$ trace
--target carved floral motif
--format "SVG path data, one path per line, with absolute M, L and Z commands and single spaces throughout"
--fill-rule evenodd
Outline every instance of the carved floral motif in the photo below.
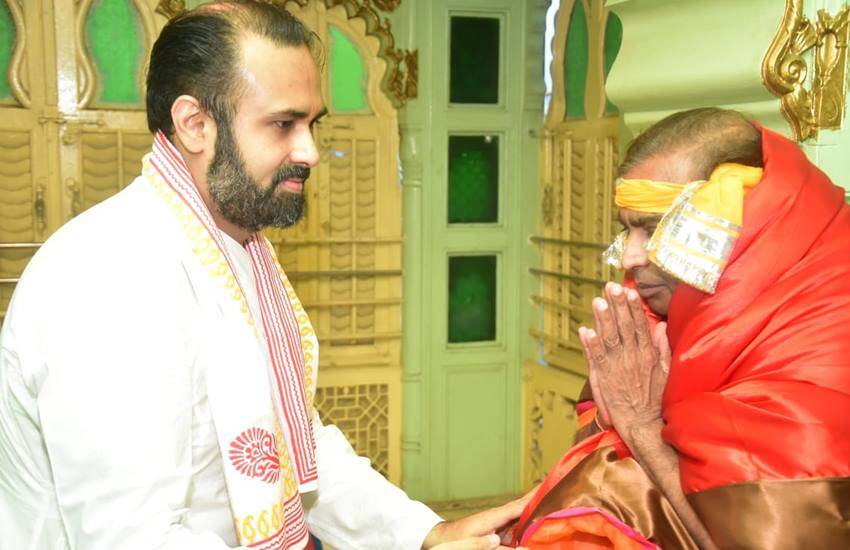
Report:
M 343 6 L 349 18 L 360 18 L 365 21 L 367 34 L 377 37 L 381 44 L 379 55 L 387 61 L 387 69 L 381 86 L 396 108 L 402 107 L 408 100 L 418 96 L 418 50 L 403 50 L 395 48 L 395 40 L 391 30 L 391 22 L 386 18 L 382 19 L 375 9 L 391 12 L 400 4 L 401 0 L 323 0 L 328 8 Z M 185 8 L 185 0 L 160 0 L 155 11 L 169 18 L 183 12 Z M 283 5 L 292 2 L 304 7 L 312 0 L 268 0 L 276 4 Z

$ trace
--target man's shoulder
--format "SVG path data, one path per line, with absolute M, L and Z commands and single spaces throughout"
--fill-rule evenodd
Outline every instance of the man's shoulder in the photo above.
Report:
M 63 225 L 45 242 L 34 259 L 44 261 L 77 262 L 82 259 L 131 257 L 158 252 L 157 246 L 169 240 L 163 233 L 167 228 L 162 219 L 166 211 L 137 179 L 123 190 L 90 208 Z
M 140 187 L 136 181 L 119 193 L 92 207 L 68 222 L 53 234 L 40 248 L 26 267 L 16 290 L 16 294 L 54 295 L 71 293 L 78 294 L 92 294 L 113 286 L 116 281 L 122 281 L 129 291 L 142 281 L 149 280 L 153 283 L 164 270 L 172 271 L 179 266 L 180 260 L 175 251 L 165 210 Z

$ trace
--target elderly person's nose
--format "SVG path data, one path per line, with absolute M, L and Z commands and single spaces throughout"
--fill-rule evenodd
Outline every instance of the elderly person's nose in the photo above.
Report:
M 622 261 L 623 268 L 629 270 L 638 267 L 645 267 L 648 263 L 648 256 L 646 248 L 648 241 L 647 236 L 638 231 L 631 231 L 626 240 Z

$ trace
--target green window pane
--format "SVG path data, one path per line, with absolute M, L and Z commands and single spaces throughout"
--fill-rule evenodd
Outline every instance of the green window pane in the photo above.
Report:
M 582 1 L 576 0 L 570 19 L 567 32 L 564 62 L 566 113 L 566 118 L 585 118 L 585 93 L 587 78 L 589 51 L 588 32 L 587 21 Z
M 451 17 L 450 76 L 450 101 L 454 103 L 466 103 L 493 104 L 498 103 L 499 73 L 500 67 L 500 20 L 495 18 L 467 17 Z
M 604 41 L 604 72 L 606 81 L 611 68 L 619 52 L 622 42 L 623 30 L 622 23 L 617 15 L 612 12 L 608 16 L 605 32 Z M 611 101 L 606 98 L 606 113 L 613 114 L 617 114 L 618 109 Z
M 366 96 L 367 74 L 363 60 L 357 47 L 342 30 L 329 24 L 330 46 L 330 92 L 333 111 L 339 113 L 365 110 L 368 106 Z
M 450 343 L 457 343 L 496 340 L 496 255 L 487 256 L 458 256 L 449 258 L 449 323 L 448 338 Z
M 448 223 L 493 223 L 498 221 L 499 167 L 499 136 L 449 136 Z
M 5 2 L 0 0 L 0 99 L 10 98 L 12 94 L 8 79 L 8 71 L 11 57 L 15 42 L 16 31 L 14 22 Z
M 141 22 L 131 0 L 97 0 L 92 6 L 86 22 L 86 33 L 88 44 L 96 65 L 100 81 L 100 91 L 98 103 L 137 104 L 141 102 L 139 82 L 140 64 L 144 48 Z

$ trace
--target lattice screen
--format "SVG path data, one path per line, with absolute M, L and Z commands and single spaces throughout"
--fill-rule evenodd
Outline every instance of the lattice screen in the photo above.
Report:
M 333 423 L 342 430 L 357 453 L 371 459 L 373 467 L 387 478 L 389 474 L 389 388 L 387 384 L 361 384 L 352 386 L 341 386 L 318 388 L 316 396 L 316 405 L 323 423 Z

